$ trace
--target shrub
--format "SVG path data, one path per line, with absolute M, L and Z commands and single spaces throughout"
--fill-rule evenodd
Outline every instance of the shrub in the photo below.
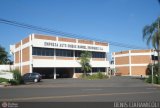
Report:
M 0 78 L 0 83 L 4 82 L 8 82 L 9 80 L 5 78 Z
M 160 85 L 160 77 L 158 77 L 154 75 L 153 78 L 153 82 L 154 84 L 158 84 L 159 83 Z M 145 81 L 149 83 L 152 83 L 152 75 L 149 75 L 149 76 Z M 158 78 L 159 78 L 159 79 L 158 80 Z
M 97 73 L 97 78 L 101 79 L 105 78 L 104 74 L 103 74 L 100 72 Z
M 8 81 L 8 83 L 10 83 L 12 85 L 17 85 L 21 83 L 17 80 L 11 79 L 13 80 Z
M 159 85 L 160 83 L 160 76 L 156 77 L 159 79 L 157 81 Z
M 104 79 L 109 77 L 105 75 L 101 72 L 98 72 L 98 73 L 90 75 L 89 74 L 87 75 L 83 75 L 85 74 L 80 75 L 80 78 L 87 79 L 92 79 L 90 80 L 97 79 Z
M 11 72 L 13 73 L 13 77 L 14 79 L 10 81 L 9 82 L 14 85 L 22 84 L 23 82 L 22 77 L 19 70 L 12 70 Z

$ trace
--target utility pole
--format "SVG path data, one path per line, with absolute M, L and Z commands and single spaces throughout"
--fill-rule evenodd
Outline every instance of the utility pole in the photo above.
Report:
M 152 84 L 154 84 L 153 79 L 153 63 L 152 65 L 152 71 L 151 69 L 152 73 Z
M 158 39 L 158 75 L 160 75 L 160 39 L 159 38 L 157 38 Z M 160 25 L 160 17 L 158 18 L 158 35 L 160 35 L 160 27 L 159 26 Z M 158 37 L 159 37 L 159 36 Z

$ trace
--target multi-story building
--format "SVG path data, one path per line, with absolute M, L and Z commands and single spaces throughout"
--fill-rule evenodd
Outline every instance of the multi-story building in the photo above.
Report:
M 109 51 L 109 44 L 107 43 L 90 40 L 79 39 L 71 38 L 64 37 L 50 36 L 36 34 L 32 34 L 26 38 L 15 44 L 10 46 L 11 51 L 14 56 L 14 68 L 19 69 L 22 75 L 29 72 L 31 73 L 34 72 L 42 73 L 40 74 L 47 76 L 53 76 L 56 80 L 56 76 L 63 77 L 67 77 L 72 78 L 72 77 L 76 78 L 77 77 L 82 73 L 80 68 L 81 68 L 80 62 L 79 58 L 82 51 L 87 51 L 91 52 L 92 55 L 90 63 L 92 67 L 92 71 L 90 73 L 98 72 L 98 71 L 102 72 L 106 72 L 108 67 L 109 67 L 109 62 L 107 59 L 107 54 Z
M 129 51 L 125 51 L 117 52 L 113 53 L 112 56 L 114 62 L 113 63 L 113 67 L 116 69 L 117 73 L 117 74 L 130 76 L 134 76 L 147 75 L 148 71 L 147 68 L 148 64 L 155 62 L 154 60 L 153 62 L 153 56 L 155 52 L 152 50 L 127 50 Z

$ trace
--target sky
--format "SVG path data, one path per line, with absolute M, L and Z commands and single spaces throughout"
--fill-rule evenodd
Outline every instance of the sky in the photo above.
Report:
M 94 38 L 100 40 L 118 42 L 126 44 L 129 44 L 148 49 L 145 42 L 142 38 L 142 31 L 144 26 L 150 24 L 156 20 L 160 14 L 160 5 L 157 0 L 0 0 L 0 18 L 34 25 L 55 30 L 58 30 L 69 33 L 72 33 L 86 37 Z M 9 45 L 14 44 L 17 42 L 33 33 L 46 34 L 46 33 L 38 31 L 21 28 L 1 23 L 0 24 L 0 45 L 3 46 L 9 53 Z M 110 53 L 120 51 L 126 50 L 130 50 L 133 48 L 128 48 L 110 45 Z M 50 35 L 55 35 L 53 34 L 47 34 Z

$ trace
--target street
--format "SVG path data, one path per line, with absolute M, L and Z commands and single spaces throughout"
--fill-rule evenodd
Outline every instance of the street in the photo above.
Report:
M 24 102 L 103 102 L 128 101 L 158 101 L 160 100 L 160 87 L 151 85 L 151 84 L 144 83 L 144 81 L 140 79 L 131 77 L 111 77 L 110 79 L 100 80 L 92 80 L 72 79 L 55 79 L 57 80 L 49 79 L 43 79 L 42 82 L 36 83 L 30 83 L 26 85 L 15 86 L 11 87 L 0 88 L 0 100 L 1 102 L 5 101 Z

